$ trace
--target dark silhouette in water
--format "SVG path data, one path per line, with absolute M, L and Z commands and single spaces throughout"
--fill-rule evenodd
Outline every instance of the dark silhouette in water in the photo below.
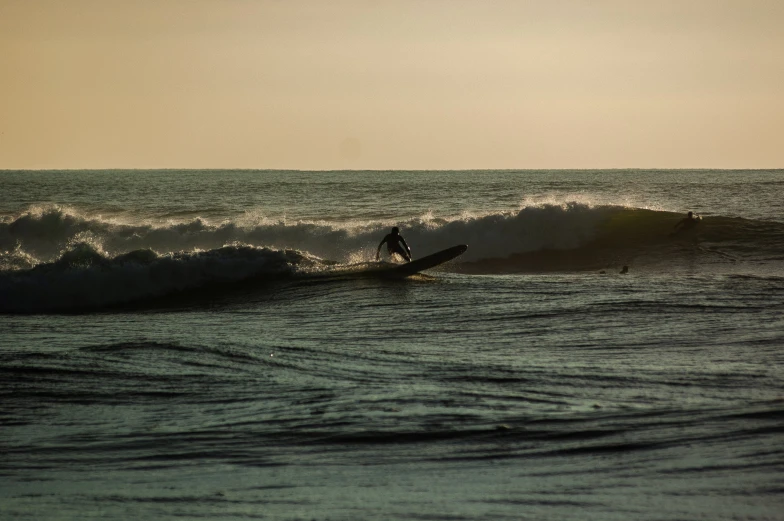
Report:
M 379 260 L 381 247 L 385 243 L 387 243 L 387 250 L 390 255 L 398 254 L 408 262 L 411 262 L 411 250 L 403 238 L 399 233 L 398 227 L 393 227 L 390 233 L 384 237 L 378 246 L 376 256 L 376 260 Z
M 622 269 L 619 273 L 620 274 L 627 274 L 628 272 L 628 266 L 624 265 Z M 600 269 L 599 274 L 606 274 L 606 270 L 601 270 Z
M 699 223 L 700 219 L 698 216 L 694 216 L 693 212 L 689 211 L 686 217 L 682 219 L 675 224 L 673 234 L 677 234 L 681 232 L 693 229 Z

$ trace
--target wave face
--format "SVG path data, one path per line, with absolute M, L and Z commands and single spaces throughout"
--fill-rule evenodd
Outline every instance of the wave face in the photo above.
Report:
M 262 218 L 249 221 L 242 219 L 214 224 L 199 218 L 190 221 L 160 224 L 146 223 L 125 223 L 83 215 L 72 209 L 54 206 L 34 208 L 6 223 L 0 223 L 0 249 L 7 252 L 2 269 L 6 269 L 55 260 L 74 243 L 87 242 L 112 255 L 143 249 L 164 252 L 207 250 L 231 244 L 242 244 L 261 247 L 298 249 L 325 258 L 345 262 L 360 256 L 369 258 L 378 242 L 394 223 L 381 222 L 335 223 L 324 221 L 274 221 Z M 508 212 L 451 219 L 436 218 L 430 215 L 418 216 L 400 224 L 410 245 L 420 251 L 432 252 L 461 243 L 472 244 L 472 250 L 466 259 L 473 260 L 547 248 L 574 248 L 594 236 L 598 224 L 608 219 L 617 209 L 613 207 L 592 207 L 575 203 L 562 206 L 546 205 Z M 14 260 L 8 252 L 17 252 Z
M 0 312 L 94 308 L 255 277 L 277 278 L 334 264 L 350 265 L 373 260 L 377 243 L 392 224 L 399 224 L 416 257 L 465 242 L 470 248 L 451 269 L 468 273 L 499 273 L 614 268 L 627 264 L 668 269 L 696 256 L 702 264 L 781 261 L 784 256 L 784 224 L 718 216 L 705 217 L 695 231 L 673 234 L 673 226 L 682 215 L 668 212 L 608 205 L 595 206 L 579 203 L 531 205 L 515 211 L 441 218 L 428 214 L 411 218 L 402 223 L 366 222 L 288 221 L 244 218 L 215 223 L 199 218 L 183 222 L 123 222 L 79 213 L 73 209 L 56 206 L 35 207 L 0 224 Z
M 299 267 L 312 265 L 316 262 L 299 252 L 228 246 L 208 251 L 160 255 L 150 250 L 137 250 L 111 258 L 87 243 L 78 243 L 67 251 L 55 262 L 41 264 L 29 270 L 8 271 L 0 273 L 0 312 L 17 313 L 94 310 L 141 300 L 164 296 L 184 291 L 220 285 L 224 286 L 250 279 L 278 278 L 293 274 Z

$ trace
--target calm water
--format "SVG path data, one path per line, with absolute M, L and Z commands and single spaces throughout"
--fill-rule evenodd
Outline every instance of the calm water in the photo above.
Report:
M 6 172 L 0 172 L 0 501 L 0 519 L 598 519 L 784 519 L 784 273 L 784 171 L 223 172 L 205 171 Z M 462 242 L 470 249 L 455 262 L 401 282 L 368 277 L 379 241 L 392 225 L 399 225 L 416 258 Z M 703 218 L 693 230 L 673 234 L 674 225 L 690 209 Z

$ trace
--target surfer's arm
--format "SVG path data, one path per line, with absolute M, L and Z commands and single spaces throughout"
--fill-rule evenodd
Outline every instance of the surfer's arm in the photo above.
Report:
M 404 247 L 405 247 L 409 254 L 409 255 L 411 254 L 411 250 L 409 246 L 407 244 L 405 240 L 401 237 L 400 236 L 400 241 Z
M 380 243 L 378 246 L 376 256 L 376 260 L 379 260 L 380 256 L 380 251 L 382 246 L 387 240 L 386 236 Z

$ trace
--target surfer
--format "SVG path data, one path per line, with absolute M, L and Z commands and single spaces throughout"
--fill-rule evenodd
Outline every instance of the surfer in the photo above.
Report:
M 693 212 L 689 211 L 686 217 L 682 219 L 675 224 L 673 234 L 692 229 L 697 225 L 699 221 L 699 217 L 694 216 Z
M 399 233 L 398 227 L 393 227 L 390 233 L 383 238 L 377 249 L 376 260 L 379 260 L 381 247 L 385 242 L 387 245 L 387 250 L 390 255 L 397 254 L 404 258 L 407 262 L 411 262 L 411 250 L 403 238 Z

